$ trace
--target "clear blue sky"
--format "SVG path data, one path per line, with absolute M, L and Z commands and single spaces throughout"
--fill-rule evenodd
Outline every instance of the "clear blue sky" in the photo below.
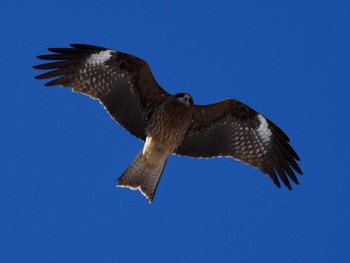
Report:
M 0 10 L 2 99 L 0 105 L 0 262 L 343 262 L 350 262 L 349 249 L 350 225 L 349 162 L 350 33 L 350 1 L 252 1 L 116 1 L 10 1 L 4 0 Z M 32 79 L 37 73 L 31 66 L 40 63 L 34 56 L 46 53 L 47 47 L 65 47 L 70 43 L 85 43 L 105 46 L 138 56 L 148 61 L 158 82 L 171 94 L 187 90 L 198 104 L 205 104 L 231 97 L 242 101 L 271 119 L 285 131 L 302 160 L 300 164 L 304 174 L 291 193 L 285 188 L 279 189 L 259 171 L 230 159 L 199 160 L 173 156 L 169 160 L 152 206 L 139 192 L 114 187 L 116 180 L 130 163 L 142 146 L 142 142 L 134 138 L 112 120 L 98 102 L 58 87 L 44 88 L 42 82 Z

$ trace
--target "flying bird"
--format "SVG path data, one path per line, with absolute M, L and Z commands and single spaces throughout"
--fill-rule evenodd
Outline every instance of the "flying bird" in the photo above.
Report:
M 37 58 L 50 62 L 33 67 L 39 70 L 49 70 L 35 79 L 53 79 L 44 86 L 56 86 L 71 87 L 74 92 L 82 93 L 100 101 L 111 117 L 133 135 L 144 141 L 144 145 L 130 165 L 117 181 L 117 186 L 140 190 L 150 203 L 153 201 L 158 184 L 169 156 L 173 154 L 197 158 L 230 157 L 258 169 L 270 177 L 276 186 L 280 188 L 279 178 L 288 189 L 292 189 L 289 179 L 298 185 L 299 183 L 295 173 L 303 174 L 297 162 L 300 158 L 290 145 L 288 136 L 276 125 L 264 116 L 243 103 L 233 99 L 227 99 L 208 105 L 195 105 L 190 94 L 184 92 L 172 95 L 167 92 L 158 85 L 147 63 L 143 60 L 137 57 L 114 50 L 97 46 L 78 44 L 71 44 L 69 48 L 49 48 L 50 54 L 38 56 Z

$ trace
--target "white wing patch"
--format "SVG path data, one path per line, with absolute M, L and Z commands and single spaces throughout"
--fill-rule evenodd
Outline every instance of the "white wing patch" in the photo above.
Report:
M 113 50 L 105 50 L 98 53 L 93 54 L 87 59 L 87 63 L 89 64 L 93 64 L 93 65 L 97 64 L 101 64 L 107 61 L 111 58 Z
M 268 126 L 268 124 L 266 120 L 263 116 L 259 114 L 258 116 L 257 116 L 260 122 L 260 125 L 258 129 L 257 130 L 259 136 L 261 140 L 265 143 L 270 141 L 270 136 L 271 138 L 272 133 Z

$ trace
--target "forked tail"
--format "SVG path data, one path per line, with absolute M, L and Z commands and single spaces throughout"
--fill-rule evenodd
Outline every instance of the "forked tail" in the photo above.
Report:
M 118 178 L 117 183 L 117 187 L 127 187 L 133 190 L 139 190 L 147 198 L 150 203 L 152 203 L 157 187 L 165 166 L 166 161 L 159 166 L 154 170 L 149 171 L 145 167 L 142 151 L 142 148 L 141 150 L 131 164 L 122 175 Z

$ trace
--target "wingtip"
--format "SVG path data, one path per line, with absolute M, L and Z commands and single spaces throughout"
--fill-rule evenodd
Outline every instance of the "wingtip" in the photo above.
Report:
M 95 45 L 85 44 L 81 44 L 73 43 L 68 45 L 71 47 L 77 49 L 82 49 L 94 51 L 99 51 L 106 50 L 107 48 Z
M 47 55 L 37 55 L 36 57 L 37 59 L 41 59 L 44 60 Z M 50 50 L 49 49 L 49 51 L 50 51 Z
M 294 157 L 297 161 L 301 161 L 301 160 L 298 154 L 295 152 L 295 156 Z
M 43 64 L 38 64 L 40 65 L 35 65 L 31 67 L 34 69 L 41 69 L 41 68 Z M 40 56 L 37 56 L 38 59 L 40 59 Z

